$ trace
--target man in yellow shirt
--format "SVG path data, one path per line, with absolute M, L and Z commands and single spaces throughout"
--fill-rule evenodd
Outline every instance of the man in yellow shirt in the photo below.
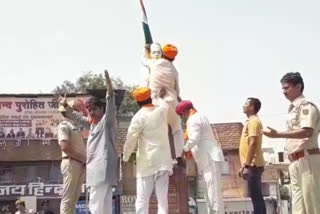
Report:
M 257 114 L 261 107 L 261 102 L 256 98 L 248 98 L 243 108 L 243 112 L 247 115 L 248 119 L 245 124 L 241 135 L 239 153 L 241 163 L 241 167 L 239 171 L 239 176 L 246 180 L 248 184 L 248 189 L 252 201 L 255 214 L 266 214 L 266 209 L 262 193 L 261 182 L 261 177 L 264 170 L 264 161 L 261 148 L 262 144 L 262 133 L 263 127 L 261 122 Z

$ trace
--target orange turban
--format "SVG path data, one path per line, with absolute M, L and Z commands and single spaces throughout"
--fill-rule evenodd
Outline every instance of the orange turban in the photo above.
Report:
M 170 44 L 166 44 L 165 46 L 164 44 L 162 51 L 163 51 L 163 55 L 170 59 L 174 59 L 178 53 L 178 51 L 176 47 Z
M 151 92 L 150 88 L 146 87 L 138 87 L 140 88 L 136 88 L 133 92 L 133 95 L 137 102 L 141 102 L 146 100 L 150 98 L 151 96 Z

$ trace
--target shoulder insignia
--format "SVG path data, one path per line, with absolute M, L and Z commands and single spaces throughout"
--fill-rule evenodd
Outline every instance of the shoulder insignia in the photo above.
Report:
M 59 127 L 60 129 L 65 128 L 65 129 L 69 128 L 69 125 L 67 121 L 61 121 L 59 125 Z
M 309 105 L 316 109 L 318 112 L 319 110 L 318 106 L 314 103 L 310 101 L 306 100 L 302 103 L 302 106 L 306 106 Z M 310 113 L 308 112 L 310 111 L 306 111 L 306 114 Z M 303 114 L 305 113 L 303 112 L 302 112 Z
M 67 132 L 68 129 L 67 126 L 62 125 L 62 126 L 59 127 L 59 130 L 63 132 Z
M 302 112 L 304 115 L 308 115 L 309 113 L 309 109 L 303 109 Z

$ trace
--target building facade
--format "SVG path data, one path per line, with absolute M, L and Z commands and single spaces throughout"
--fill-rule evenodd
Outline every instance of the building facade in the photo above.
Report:
M 61 151 L 56 138 L 56 127 L 63 118 L 57 110 L 58 106 L 57 100 L 51 94 L 47 95 L 0 95 L 0 214 L 14 213 L 15 209 L 14 203 L 16 199 L 23 198 L 27 203 L 27 209 L 33 212 L 40 211 L 42 202 L 48 200 L 50 208 L 54 213 L 58 214 L 60 201 L 62 193 L 62 178 L 60 169 L 61 157 Z M 238 177 L 238 170 L 240 166 L 238 151 L 240 138 L 243 125 L 239 123 L 219 123 L 212 126 L 213 131 L 223 150 L 227 163 L 223 168 L 223 195 L 226 202 L 226 213 L 232 213 L 236 203 L 244 203 L 250 211 L 250 200 L 248 203 L 248 195 L 244 181 Z M 180 171 L 170 178 L 169 191 L 169 206 L 170 214 L 181 213 L 202 213 L 204 202 L 203 196 L 204 186 L 202 177 L 198 175 L 194 161 L 187 161 L 186 173 L 188 177 L 184 180 Z M 136 189 L 135 164 L 132 162 L 121 168 L 121 186 L 114 190 L 114 213 L 130 214 L 135 212 L 134 207 Z M 276 187 L 279 176 L 277 169 L 267 166 L 263 178 L 264 195 L 273 203 L 271 199 L 277 200 L 279 196 Z M 131 117 L 119 117 L 119 125 L 116 148 L 120 159 Z M 85 184 L 83 184 L 82 193 L 78 206 L 77 213 L 85 213 Z M 189 209 L 183 210 L 180 206 L 182 201 L 188 199 L 180 196 L 188 189 L 189 202 Z M 156 197 L 152 196 L 150 208 L 150 213 L 156 213 Z M 75 97 L 85 100 L 87 95 L 75 95 Z M 88 133 L 84 131 L 83 134 L 85 139 Z

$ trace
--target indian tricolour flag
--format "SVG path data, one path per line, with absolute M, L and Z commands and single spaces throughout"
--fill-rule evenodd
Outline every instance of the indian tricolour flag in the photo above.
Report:
M 153 43 L 151 34 L 149 26 L 147 17 L 146 12 L 144 5 L 143 0 L 140 0 L 140 3 L 142 11 L 142 23 L 145 39 L 145 43 L 147 44 L 151 44 Z

